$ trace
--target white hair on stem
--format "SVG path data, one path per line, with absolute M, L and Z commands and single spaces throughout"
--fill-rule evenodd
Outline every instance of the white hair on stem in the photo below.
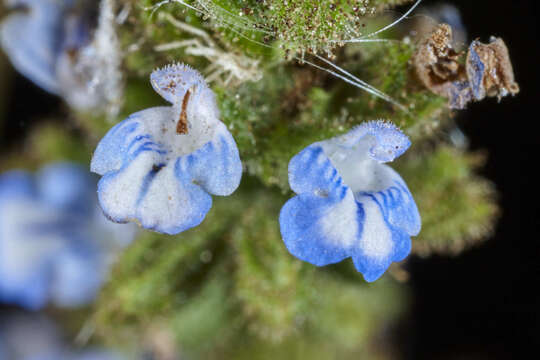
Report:
M 229 78 L 225 82 L 230 81 L 233 77 L 241 81 L 252 80 L 252 76 L 242 76 L 242 67 L 235 62 L 240 57 L 233 55 L 226 59 L 222 58 L 230 53 L 218 49 L 206 32 L 179 21 L 167 13 L 169 21 L 174 25 L 193 35 L 199 36 L 207 42 L 208 46 L 202 45 L 197 39 L 173 42 L 156 46 L 156 51 L 165 51 L 183 47 L 187 47 L 186 53 L 197 56 L 203 56 L 214 63 L 206 69 L 214 71 L 209 77 L 210 81 L 215 79 L 225 72 L 230 72 Z M 150 17 L 162 6 L 172 3 L 178 3 L 204 16 L 212 18 L 220 22 L 232 32 L 249 41 L 268 48 L 276 48 L 249 37 L 237 30 L 256 31 L 275 35 L 272 31 L 246 18 L 234 14 L 209 0 L 196 0 L 202 10 L 181 0 L 163 0 L 143 10 L 152 11 Z M 301 57 L 293 57 L 298 61 L 309 65 L 325 72 L 388 102 L 394 105 L 404 112 L 409 110 L 391 97 L 321 56 L 314 54 L 316 58 L 331 66 L 330 69 L 306 60 L 303 52 Z M 417 0 L 406 12 L 393 22 L 369 34 L 356 38 L 337 40 L 329 40 L 330 43 L 376 43 L 398 41 L 393 39 L 381 39 L 372 37 L 393 27 L 408 17 L 423 0 Z M 233 21 L 217 18 L 209 7 L 209 3 L 225 15 L 241 23 L 241 25 Z M 347 33 L 352 34 L 357 32 L 352 28 L 347 28 Z M 258 65 L 258 61 L 253 60 L 253 65 Z M 244 61 L 249 59 L 243 56 Z
M 227 15 L 234 19 L 243 23 L 247 30 L 264 32 L 265 33 L 272 34 L 273 32 L 263 26 L 262 25 L 250 20 L 246 17 L 239 16 L 233 13 L 219 5 L 215 3 L 210 0 L 198 0 L 199 5 L 205 9 L 209 14 L 213 13 L 209 6 L 211 3 L 215 9 L 219 9 L 222 13 Z M 265 30 L 258 28 L 260 27 L 266 28 Z
M 348 72 L 330 61 L 320 56 L 315 54 L 314 56 L 332 67 L 337 70 L 342 72 L 346 76 L 348 76 L 351 83 L 362 89 L 391 103 L 399 108 L 404 111 L 407 111 L 406 107 L 400 104 L 384 93 Z M 337 74 L 334 75 L 343 78 Z M 350 81 L 343 79 L 348 82 Z
M 175 49 L 184 48 L 186 53 L 194 56 L 203 57 L 210 61 L 211 65 L 206 68 L 206 81 L 211 82 L 220 79 L 223 74 L 229 74 L 223 82 L 227 86 L 233 79 L 240 83 L 246 81 L 256 81 L 262 78 L 262 73 L 259 69 L 259 60 L 256 60 L 222 50 L 211 38 L 206 32 L 202 30 L 180 21 L 169 14 L 159 14 L 174 26 L 194 36 L 194 38 L 186 40 L 176 41 L 154 47 L 155 51 L 167 51 Z
M 385 40 L 383 39 L 367 39 L 372 37 L 393 27 L 408 17 L 416 7 L 420 4 L 422 0 L 417 0 L 406 12 L 393 22 L 387 25 L 380 29 L 361 37 L 352 39 L 342 40 L 330 40 L 330 42 L 356 43 L 359 42 L 371 42 L 374 40 Z
M 178 3 L 204 16 L 211 17 L 220 22 L 230 27 L 238 28 L 244 30 L 260 32 L 269 34 L 273 34 L 273 32 L 266 28 L 266 29 L 261 28 L 260 24 L 253 22 L 248 19 L 234 14 L 220 6 L 210 1 L 213 5 L 215 9 L 219 9 L 218 11 L 222 12 L 225 16 L 218 18 L 217 15 L 213 17 L 213 13 L 208 4 L 209 3 L 202 0 L 197 0 L 197 4 L 202 7 L 202 10 L 181 0 L 163 0 L 158 3 L 150 7 L 144 7 L 143 10 L 152 10 L 150 16 L 152 17 L 157 10 L 163 6 L 172 3 Z M 241 23 L 240 25 L 236 22 L 225 19 L 227 16 Z

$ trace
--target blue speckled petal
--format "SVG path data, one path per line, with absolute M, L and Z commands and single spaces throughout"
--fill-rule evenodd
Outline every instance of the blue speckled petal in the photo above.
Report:
M 125 120 L 119 123 L 112 128 L 99 143 L 94 153 L 91 163 L 91 171 L 100 175 L 105 175 L 107 172 L 119 170 L 123 165 L 127 159 L 127 155 L 128 151 L 135 149 L 150 139 L 150 135 L 144 132 L 142 120 L 147 114 L 159 111 L 160 108 L 152 108 L 132 114 Z
M 189 66 L 181 63 L 167 65 L 161 69 L 157 69 L 153 71 L 150 77 L 150 82 L 153 88 L 158 94 L 171 103 L 178 103 L 182 101 L 187 91 L 191 88 L 195 86 L 202 88 L 208 88 L 203 78 L 200 73 Z
M 336 194 L 336 192 L 341 192 L 343 185 L 342 180 L 337 171 L 331 163 L 321 147 L 316 143 L 307 147 L 291 159 L 288 170 L 289 174 L 289 183 L 293 191 L 298 194 L 305 193 L 316 193 L 320 195 Z
M 408 234 L 401 229 L 391 224 L 386 216 L 384 206 L 372 195 L 365 195 L 360 197 L 358 201 L 365 215 L 363 231 L 356 245 L 353 257 L 353 261 L 358 271 L 362 273 L 366 281 L 371 282 L 376 280 L 385 272 L 392 262 L 403 260 L 410 253 L 410 238 Z
M 411 236 L 415 236 L 420 232 L 421 226 L 421 219 L 415 202 L 407 186 L 399 174 L 391 168 L 382 164 L 380 170 L 384 171 L 386 177 L 391 180 L 391 186 L 381 191 L 357 194 L 357 196 L 361 194 L 369 194 L 373 196 L 382 207 L 384 217 L 394 226 L 401 229 Z
M 338 197 L 323 197 L 306 193 L 297 196 L 291 199 L 283 206 L 279 216 L 281 234 L 288 250 L 298 258 L 318 266 L 322 266 L 340 261 L 350 256 L 359 235 L 362 231 L 363 214 L 359 209 L 349 188 L 342 187 L 343 193 Z
M 175 158 L 173 154 L 155 139 L 155 131 L 162 126 L 175 126 L 167 123 L 176 119 L 173 107 L 160 107 L 145 110 L 132 115 L 111 129 L 97 147 L 91 165 L 92 171 L 105 175 L 99 182 L 98 191 L 101 206 L 107 216 L 117 222 L 138 221 L 143 227 L 165 233 L 178 233 L 201 223 L 211 206 L 211 197 L 196 184 L 207 185 L 212 192 L 229 191 L 232 183 L 238 185 L 238 171 L 231 167 L 225 168 L 233 178 L 223 181 L 220 173 L 215 168 L 205 177 L 195 160 L 202 163 L 210 162 L 224 170 L 218 159 L 228 156 L 232 153 L 236 155 L 237 162 L 232 164 L 240 165 L 236 146 L 227 130 L 216 132 L 215 140 L 193 153 Z M 211 176 L 215 176 L 217 180 L 211 181 Z M 169 149 L 175 144 L 167 144 Z M 224 147 L 223 139 L 228 148 Z
M 224 196 L 229 195 L 236 190 L 239 185 L 242 174 L 242 166 L 236 144 L 232 136 L 226 128 L 224 124 L 220 123 L 216 128 L 212 141 L 208 142 L 200 149 L 188 155 L 182 156 L 179 161 L 178 172 L 179 177 L 184 175 L 193 182 L 199 185 L 206 191 L 211 194 Z
M 323 143 L 339 143 L 338 146 L 347 149 L 351 149 L 355 147 L 362 146 L 361 143 L 365 143 L 369 145 L 368 150 L 370 156 L 380 162 L 389 162 L 400 156 L 409 148 L 411 143 L 407 136 L 400 131 L 399 128 L 392 123 L 378 120 L 366 122 L 360 125 L 356 126 L 344 135 L 326 141 Z M 372 137 L 373 141 L 366 140 L 368 137 Z
M 2 46 L 15 68 L 25 76 L 42 88 L 52 93 L 58 94 L 60 90 L 56 77 L 55 70 L 57 55 L 61 45 L 62 30 L 63 2 L 51 0 L 41 0 L 37 1 L 25 1 L 21 3 L 28 6 L 28 12 L 15 13 L 8 16 L 3 22 L 0 28 L 0 37 Z
M 169 234 L 177 233 L 200 224 L 211 207 L 211 197 L 198 186 L 178 176 L 178 162 L 165 164 L 160 163 L 161 159 L 159 155 L 152 151 L 144 151 L 118 171 L 110 172 L 103 176 L 98 185 L 98 194 L 101 206 L 107 216 L 117 222 L 124 222 L 136 220 L 145 228 Z

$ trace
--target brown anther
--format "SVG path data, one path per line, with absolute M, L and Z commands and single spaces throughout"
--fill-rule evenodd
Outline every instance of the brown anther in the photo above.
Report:
M 188 103 L 191 93 L 191 89 L 188 89 L 183 99 L 182 103 L 180 116 L 177 125 L 176 130 L 177 134 L 187 134 L 188 132 L 187 115 L 187 107 Z

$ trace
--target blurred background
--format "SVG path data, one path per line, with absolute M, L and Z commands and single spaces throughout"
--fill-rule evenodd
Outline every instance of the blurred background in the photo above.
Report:
M 409 274 L 404 284 L 409 298 L 406 308 L 385 332 L 380 346 L 392 348 L 388 358 L 403 359 L 480 359 L 517 359 L 534 353 L 540 344 L 540 298 L 537 291 L 540 268 L 539 262 L 540 246 L 536 235 L 538 207 L 534 185 L 537 181 L 534 176 L 540 143 L 538 124 L 539 68 L 538 33 L 539 2 L 533 1 L 454 0 L 450 2 L 459 9 L 470 40 L 477 37 L 485 41 L 492 35 L 503 37 L 508 47 L 513 61 L 514 71 L 521 90 L 517 97 L 504 99 L 498 104 L 494 98 L 471 104 L 456 115 L 457 123 L 467 137 L 472 151 L 481 151 L 487 155 L 485 164 L 478 172 L 494 183 L 501 212 L 493 234 L 488 239 L 456 255 L 432 255 L 426 258 L 413 255 L 409 257 L 403 269 Z M 72 116 L 61 99 L 42 90 L 13 70 L 4 54 L 0 51 L 0 155 L 3 165 L 2 170 L 14 167 L 8 158 L 24 150 L 19 146 L 26 142 L 34 129 L 47 121 L 59 124 L 75 134 L 82 130 L 71 121 Z M 56 317 L 66 327 L 69 341 L 85 336 L 86 329 L 81 330 L 77 318 L 86 318 L 84 311 L 70 310 L 67 314 L 53 307 L 47 310 L 51 317 Z M 0 320 L 23 313 L 22 308 L 4 303 L 0 308 Z M 425 0 L 422 5 L 428 6 L 438 2 Z M 407 5 L 396 10 L 403 13 Z
M 539 4 L 533 1 L 451 1 L 460 9 L 469 34 L 485 39 L 492 35 L 500 36 L 505 39 L 513 58 L 514 70 L 521 89 L 520 95 L 511 101 L 503 101 L 495 107 L 496 100 L 472 104 L 469 108 L 458 115 L 458 122 L 471 141 L 471 149 L 488 151 L 487 162 L 481 173 L 496 183 L 502 214 L 494 234 L 487 242 L 456 257 L 434 257 L 428 260 L 412 259 L 410 263 L 411 285 L 414 290 L 414 304 L 402 331 L 413 335 L 405 345 L 409 359 L 508 359 L 522 357 L 539 344 L 540 318 L 538 307 L 540 299 L 534 288 L 540 269 L 538 258 L 540 248 L 534 230 L 537 223 L 538 205 L 528 191 L 535 182 L 530 164 L 534 164 L 540 140 L 538 136 L 538 123 L 534 121 L 536 102 L 539 92 L 536 83 L 540 78 L 537 62 L 539 58 L 538 47 L 529 45 L 537 43 Z M 529 126 L 532 131 L 524 131 Z

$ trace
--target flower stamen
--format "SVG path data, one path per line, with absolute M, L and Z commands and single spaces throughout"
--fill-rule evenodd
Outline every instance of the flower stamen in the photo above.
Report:
M 191 89 L 188 89 L 183 99 L 182 104 L 181 111 L 178 123 L 177 124 L 176 130 L 177 134 L 187 134 L 188 132 L 187 119 L 187 107 L 188 103 L 191 93 Z

